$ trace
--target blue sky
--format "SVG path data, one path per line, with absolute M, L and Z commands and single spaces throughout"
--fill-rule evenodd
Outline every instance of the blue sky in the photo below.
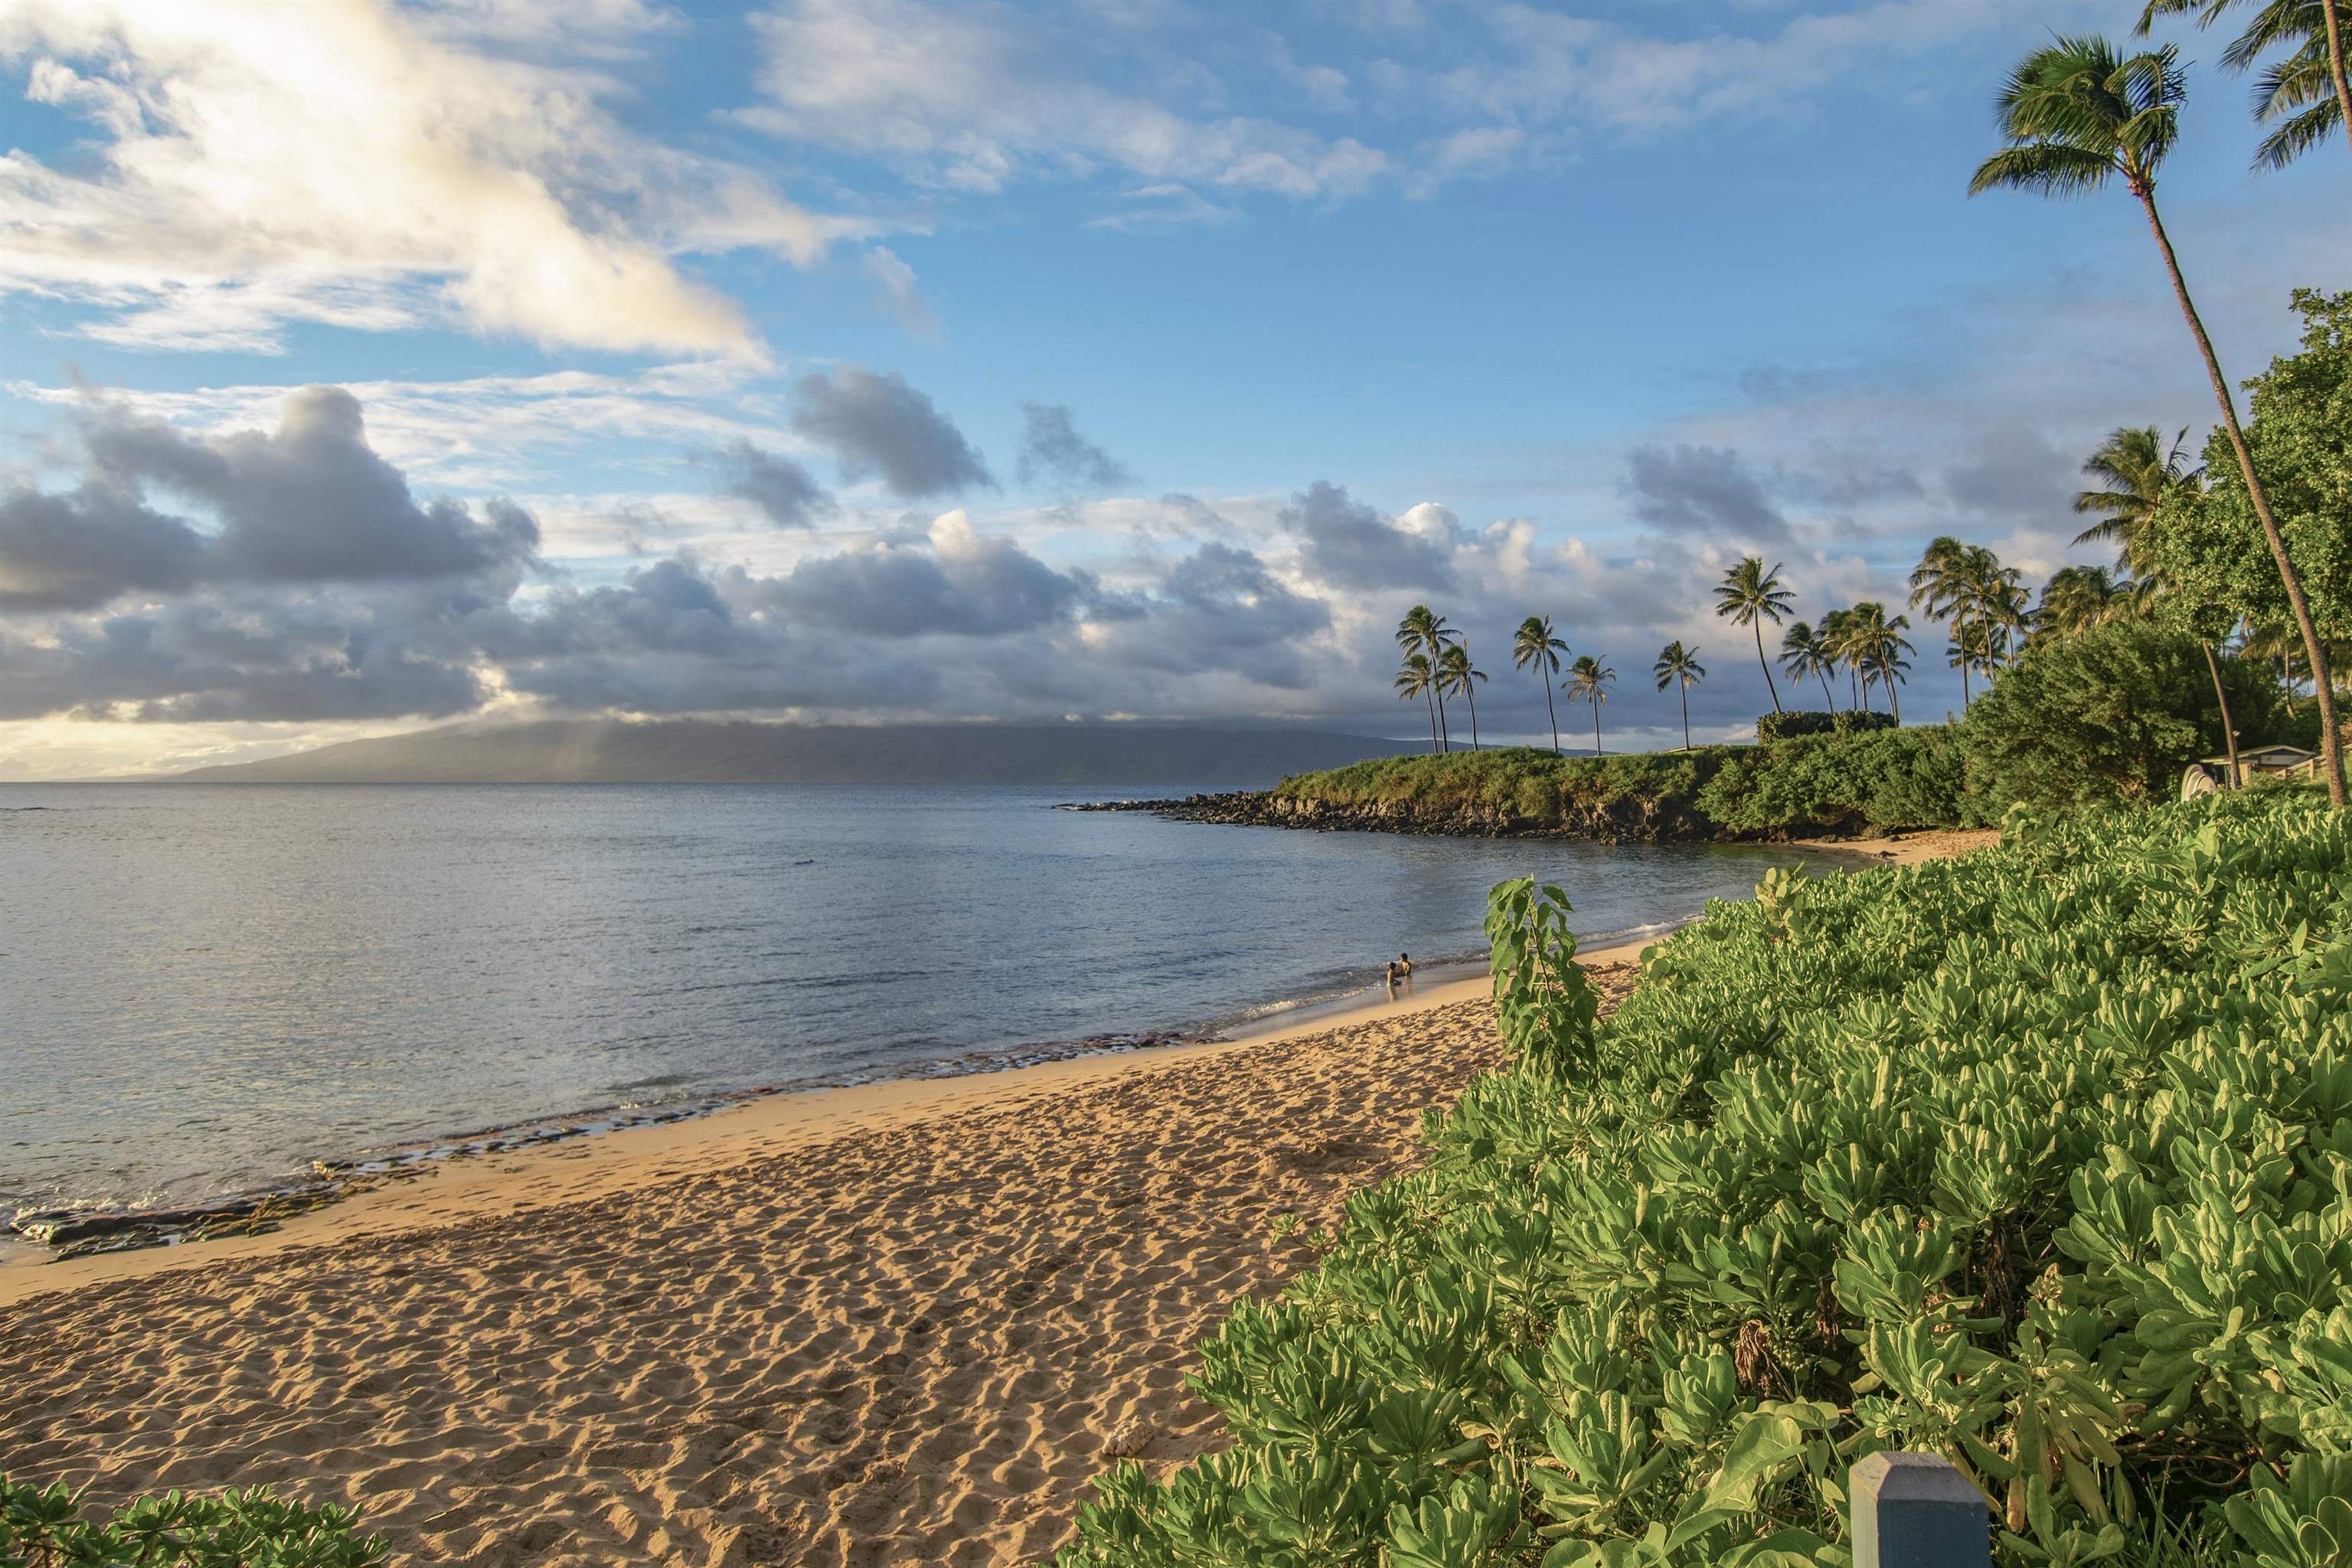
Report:
M 1643 0 L 1557 5 L 1339 0 L 1241 8 L 1158 0 L 1045 5 L 797 0 L 754 7 L 633 0 L 124 4 L 28 0 L 0 11 L 0 778 L 166 769 L 464 719 L 713 711 L 775 718 L 1253 717 L 1411 735 L 1416 715 L 1388 699 L 1395 616 L 1424 597 L 1472 633 L 1490 731 L 1532 734 L 1542 702 L 1503 657 L 1510 626 L 1534 611 L 1621 672 L 1607 722 L 1622 746 L 1661 743 L 1677 719 L 1645 671 L 1670 637 L 1704 648 L 1696 724 L 1731 736 L 1768 705 L 1751 645 L 1708 613 L 1706 586 L 1743 552 L 1782 562 L 1804 617 L 1863 596 L 1892 599 L 1927 537 L 1955 531 L 2040 576 L 2068 560 L 2074 465 L 2116 424 L 2210 425 L 2213 409 L 2133 203 L 1965 196 L 2000 73 L 2055 26 L 2123 30 L 2135 8 L 2104 0 Z M 2352 165 L 2331 145 L 2284 174 L 2252 174 L 2243 84 L 2196 64 L 2184 143 L 2159 194 L 2228 364 L 2242 377 L 2293 342 L 2288 288 L 2347 284 Z M 1957 706 L 1937 629 L 1923 627 L 1906 717 Z M 2220 37 L 2181 32 L 2191 62 L 2218 58 Z

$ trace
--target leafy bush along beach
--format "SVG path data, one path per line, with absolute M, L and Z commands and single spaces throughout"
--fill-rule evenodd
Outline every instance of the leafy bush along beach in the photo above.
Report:
M 1649 952 L 1634 996 L 1599 1024 L 1557 889 L 1506 884 L 1491 912 L 1497 1009 L 1517 1058 L 1431 1124 L 1432 1163 L 1351 1198 L 1322 1264 L 1272 1303 L 1243 1302 L 1207 1349 L 1199 1385 L 1226 1416 L 1234 1445 L 1157 1482 L 1131 1463 L 1105 1477 L 1062 1568 L 1251 1563 L 1427 1568 L 1843 1564 L 1846 1468 L 1883 1447 L 1936 1451 L 1965 1469 L 1992 1502 L 2002 1563 L 2181 1561 L 2320 1568 L 2352 1551 L 2352 823 L 2304 791 L 2263 788 L 2145 813 L 2011 818 L 2002 846 L 1956 860 L 1808 881 L 1783 875 Z

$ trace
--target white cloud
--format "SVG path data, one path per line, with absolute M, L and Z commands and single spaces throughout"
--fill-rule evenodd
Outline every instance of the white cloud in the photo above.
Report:
M 898 160 L 923 177 L 953 190 L 995 194 L 1021 177 L 1086 174 L 1107 163 L 1150 182 L 1181 182 L 1304 197 L 1353 194 L 1383 171 L 1385 155 L 1352 138 L 1330 139 L 1277 121 L 1244 116 L 1191 116 L 1140 91 L 1121 90 L 1088 78 L 1090 39 L 1076 34 L 1049 35 L 1042 24 L 992 4 L 932 5 L 923 0 L 789 0 L 761 16 L 762 105 L 739 116 L 744 122 L 776 134 Z M 1346 84 L 1329 68 L 1309 68 L 1309 89 L 1328 100 Z M 1164 73 L 1182 78 L 1198 72 L 1175 68 Z
M 377 331 L 457 319 L 478 331 L 559 346 L 760 355 L 759 340 L 732 302 L 679 270 L 677 254 L 758 247 L 805 266 L 856 226 L 799 209 L 746 171 L 635 137 L 609 110 L 617 85 L 590 69 L 530 64 L 467 47 L 472 39 L 550 45 L 549 13 L 501 0 L 465 0 L 413 15 L 375 0 L 20 0 L 0 18 L 0 58 L 23 64 L 29 97 L 84 119 L 101 137 L 88 165 L 51 166 L 18 151 L 0 158 L 0 284 L 92 308 L 88 331 L 112 342 L 153 347 L 275 351 L 287 324 L 310 321 Z M 581 13 L 576 49 L 606 53 L 668 16 L 630 0 L 601 0 Z

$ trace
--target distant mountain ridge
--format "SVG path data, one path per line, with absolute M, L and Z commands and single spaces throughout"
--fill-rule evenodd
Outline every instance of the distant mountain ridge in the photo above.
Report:
M 1313 731 L 1111 723 L 825 726 L 681 720 L 635 721 L 549 721 L 488 728 L 458 727 L 335 744 L 253 763 L 201 767 L 173 776 L 175 782 L 400 784 L 731 783 L 1123 784 L 1272 784 L 1285 774 L 1328 768 L 1406 749 L 1402 742 Z

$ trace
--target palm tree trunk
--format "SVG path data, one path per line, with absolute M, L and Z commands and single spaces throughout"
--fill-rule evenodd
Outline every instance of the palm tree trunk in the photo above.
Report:
M 1828 678 L 1826 667 L 1821 667 L 1817 670 L 1824 689 L 1826 706 L 1830 711 L 1835 712 L 1833 695 Z
M 1776 715 L 1782 711 L 1777 694 L 1777 687 L 1772 679 L 1769 662 L 1765 659 L 1761 643 L 1760 630 L 1763 617 L 1758 616 L 1751 617 L 1751 626 L 1754 631 L 1759 665 L 1766 676 Z
M 2262 488 L 2229 386 L 2209 337 L 2193 303 L 2148 187 L 2135 181 L 2134 193 L 2141 201 L 2181 308 L 2202 356 L 2251 500 L 2278 569 L 2315 674 L 2319 708 L 2321 749 L 2332 808 L 2342 809 L 2347 805 L 2347 784 L 2326 648 L 2319 637 L 2300 577 L 2294 564 L 2265 491 Z
M 2235 789 L 2242 781 L 2232 719 L 2212 645 L 2200 642 L 2215 690 L 2225 736 L 2225 750 L 2228 761 L 2230 788 Z
M 1561 753 L 1552 688 L 1549 676 L 1538 662 L 1538 672 L 1543 682 L 1547 699 L 1548 715 L 1554 742 L 1555 756 Z
M 2329 68 L 2341 114 L 2342 126 L 2348 139 L 2352 141 L 2352 80 L 2347 80 L 2347 56 L 2339 0 L 2321 0 L 2327 37 Z
M 1473 731 L 1474 753 L 1482 749 L 1479 739 L 1475 700 L 1475 689 L 1465 683 L 1465 690 L 1468 700 Z
M 1890 662 L 1885 673 L 1885 679 L 1889 692 L 1891 714 L 1897 728 L 1901 726 L 1897 676 Z
M 1428 688 L 1424 688 L 1425 704 L 1427 708 L 1431 732 L 1432 754 L 1436 754 L 1439 749 L 1439 741 L 1436 712 L 1433 695 Z
M 1691 748 L 1687 707 L 1687 688 L 1686 684 L 1679 688 L 1682 704 L 1683 725 L 1685 734 L 1685 749 L 1687 752 Z
M 1596 700 L 1592 705 L 1595 739 L 1595 758 L 1602 755 L 1599 713 L 1599 704 Z
M 1963 678 L 1964 698 L 1963 706 L 1964 713 L 1972 701 L 1969 676 L 1970 670 L 1969 657 L 1964 646 L 1962 651 L 1961 668 Z
M 1443 689 L 1438 689 L 1435 698 L 1441 741 L 1443 751 L 1450 754 L 1450 727 L 1447 721 Z

